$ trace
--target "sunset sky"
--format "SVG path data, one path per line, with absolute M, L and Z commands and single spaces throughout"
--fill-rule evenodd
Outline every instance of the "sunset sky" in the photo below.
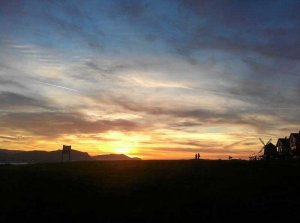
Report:
M 201 157 L 206 159 L 226 158 L 230 155 L 236 158 L 246 158 L 261 148 L 260 137 L 266 141 L 271 137 L 276 144 L 276 139 L 300 131 L 300 1 L 277 0 L 243 1 L 212 0 L 134 1 L 40 1 L 2 0 L 0 7 L 0 148 L 27 150 L 58 150 L 65 144 L 71 144 L 72 148 L 93 154 L 122 153 L 147 159 L 184 159 L 193 158 L 196 152 L 201 152 Z

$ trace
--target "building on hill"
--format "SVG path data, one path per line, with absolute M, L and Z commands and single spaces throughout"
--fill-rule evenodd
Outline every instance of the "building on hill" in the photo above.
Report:
M 291 150 L 292 155 L 295 156 L 299 156 L 300 154 L 300 130 L 299 133 L 291 133 L 289 138 L 289 142 Z
M 278 156 L 279 159 L 288 159 L 292 156 L 290 144 L 289 140 L 286 136 L 285 138 L 279 138 L 276 144 Z

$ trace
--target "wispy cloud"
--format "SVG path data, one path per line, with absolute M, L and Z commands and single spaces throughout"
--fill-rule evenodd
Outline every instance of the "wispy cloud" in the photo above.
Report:
M 40 81 L 38 81 L 36 80 L 35 82 L 43 84 L 49 86 L 62 89 L 75 92 L 80 92 L 78 90 L 66 87 L 60 85 L 52 84 Z
M 123 80 L 135 86 L 143 87 L 148 88 L 176 88 L 191 89 L 192 91 L 192 88 L 185 84 L 182 84 L 170 81 L 160 80 L 151 79 L 146 77 L 130 76 L 126 76 L 128 75 L 120 77 L 123 79 Z

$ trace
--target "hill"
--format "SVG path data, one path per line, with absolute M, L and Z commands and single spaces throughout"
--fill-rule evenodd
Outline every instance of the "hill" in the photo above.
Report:
M 25 152 L 21 150 L 12 150 L 4 149 L 0 149 L 0 153 L 1 155 L 4 154 L 14 154 L 22 152 Z
M 61 156 L 62 150 L 50 151 L 43 151 L 39 150 L 27 151 L 16 150 L 0 149 L 0 163 L 32 163 L 55 162 L 61 162 Z M 72 149 L 71 154 L 71 161 L 88 161 L 97 160 L 101 161 L 122 160 L 141 160 L 140 158 L 134 157 L 129 157 L 123 154 L 115 154 L 99 155 L 91 157 L 87 152 L 83 152 L 76 150 Z M 64 158 L 67 159 L 67 157 Z
M 61 150 L 51 151 L 43 151 L 37 150 L 31 151 L 9 150 L 1 149 L 0 152 L 0 162 L 5 163 L 31 163 L 52 162 L 60 162 L 61 160 L 61 155 L 62 151 Z M 71 155 L 71 160 L 74 161 L 88 161 L 93 160 L 89 155 L 88 153 L 75 150 L 72 150 Z
M 108 161 L 117 160 L 141 160 L 140 158 L 136 157 L 129 157 L 123 154 L 108 154 L 106 155 L 101 155 L 93 156 L 92 158 L 96 160 L 102 161 L 106 161 L 110 160 Z

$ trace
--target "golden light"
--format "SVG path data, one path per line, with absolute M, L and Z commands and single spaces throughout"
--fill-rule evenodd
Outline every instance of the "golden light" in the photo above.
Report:
M 132 148 L 125 147 L 121 147 L 119 148 L 115 148 L 114 150 L 116 153 L 125 154 L 129 153 L 131 149 Z

